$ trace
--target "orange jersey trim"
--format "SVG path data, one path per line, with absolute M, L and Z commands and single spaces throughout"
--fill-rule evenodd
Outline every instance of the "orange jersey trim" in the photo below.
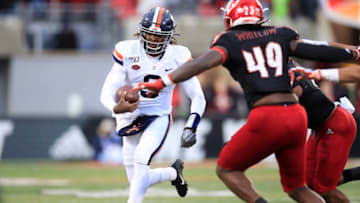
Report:
M 221 48 L 216 46 L 214 48 L 213 46 L 210 50 L 218 51 L 222 56 L 223 57 L 222 64 L 224 64 L 227 58 L 225 51 Z
M 114 53 L 114 54 L 118 59 L 123 60 L 123 57 L 115 48 Z

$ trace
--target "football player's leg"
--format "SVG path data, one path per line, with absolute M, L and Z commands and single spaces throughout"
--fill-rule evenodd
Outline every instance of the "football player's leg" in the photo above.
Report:
M 324 203 L 323 199 L 305 185 L 305 146 L 307 127 L 307 119 L 305 111 L 303 108 L 297 105 L 293 105 L 284 110 L 285 114 L 278 114 L 278 120 L 282 121 L 282 125 L 277 125 L 279 132 L 275 131 L 272 133 L 278 134 L 278 140 L 283 146 L 278 148 L 278 149 L 275 153 L 279 166 L 281 181 L 284 191 L 293 199 L 298 202 L 309 203 Z M 284 119 L 287 117 L 292 119 Z
M 338 182 L 338 185 L 340 185 L 344 184 L 348 182 L 359 180 L 360 180 L 360 167 L 357 167 L 353 168 L 345 169 L 342 173 L 342 175 Z
M 245 138 L 247 137 L 252 138 L 247 128 L 248 124 L 247 122 L 240 130 L 235 133 L 227 144 L 223 148 L 220 153 L 217 163 L 216 171 L 217 175 L 226 186 L 236 195 L 243 200 L 247 202 L 254 202 L 261 198 L 260 194 L 258 194 L 253 186 L 251 181 L 244 173 L 247 168 L 252 165 L 252 163 L 260 161 L 263 158 L 259 157 L 256 161 L 250 157 L 249 153 L 256 150 L 252 144 Z
M 128 181 L 131 185 L 131 181 L 134 174 L 134 160 L 135 150 L 138 143 L 140 139 L 140 133 L 132 136 L 124 136 L 122 137 L 123 141 L 123 149 L 122 147 L 123 159 L 124 167 L 125 167 L 128 180 Z
M 316 169 L 317 159 L 317 148 L 320 135 L 315 131 L 312 131 L 311 135 L 310 135 L 308 140 L 306 144 L 306 181 L 307 185 L 311 188 L 312 187 L 312 183 Z
M 327 203 L 350 203 L 350 201 L 344 193 L 339 190 L 335 188 L 323 194 L 320 195 L 325 199 Z
M 320 139 L 318 148 L 317 169 L 312 185 L 313 189 L 324 197 L 327 201 L 331 201 L 333 199 L 344 199 L 344 194 L 336 190 L 337 185 L 342 173 L 348 157 L 351 147 L 356 135 L 356 123 L 351 114 L 342 108 L 338 107 L 326 123 Z M 335 146 L 337 150 L 333 150 Z
M 324 203 L 321 197 L 305 185 L 305 176 L 304 172 L 305 158 L 305 151 L 304 144 L 299 143 L 299 145 L 294 145 L 277 152 L 276 155 L 279 165 L 281 180 L 284 190 L 293 199 L 298 202 L 311 203 Z
M 155 155 L 160 149 L 164 142 L 169 128 L 170 123 L 170 119 L 167 115 L 156 119 L 145 129 L 136 148 L 134 157 L 135 161 L 134 170 L 134 174 L 131 185 L 130 189 L 130 193 L 128 203 L 141 202 L 143 199 L 146 191 L 150 184 L 151 179 L 150 174 L 150 164 L 152 159 Z
M 248 118 L 248 122 L 237 132 L 232 137 L 230 141 L 223 148 L 220 153 L 217 164 L 217 174 L 219 177 L 230 190 L 243 200 L 249 202 L 253 202 L 256 200 L 265 201 L 261 197 L 255 190 L 252 185 L 250 180 L 245 176 L 244 171 L 251 166 L 257 163 L 275 151 L 282 146 L 280 142 L 282 140 L 277 138 L 277 129 L 280 129 L 279 125 L 281 120 L 274 117 L 277 113 L 273 114 L 274 107 L 259 107 L 253 110 L 252 110 Z
M 141 203 L 143 200 L 144 196 L 149 184 L 149 166 L 147 165 L 142 164 L 138 163 L 135 163 L 134 168 L 134 174 L 131 185 L 130 186 L 129 196 L 128 203 Z
M 153 121 L 149 127 L 145 130 L 144 135 L 140 143 L 142 150 L 146 156 L 140 156 L 144 158 L 138 162 L 150 165 L 150 163 L 153 158 L 160 150 L 165 141 L 165 140 L 170 129 L 171 121 L 171 116 L 162 116 Z M 150 180 L 149 184 L 152 185 L 166 181 L 172 180 L 176 178 L 176 170 L 170 166 L 165 168 L 150 169 L 149 176 L 150 176 Z

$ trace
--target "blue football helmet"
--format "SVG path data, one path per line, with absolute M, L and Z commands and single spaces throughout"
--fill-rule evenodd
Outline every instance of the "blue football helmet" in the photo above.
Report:
M 146 53 L 154 55 L 161 54 L 165 51 L 166 47 L 170 42 L 173 35 L 175 31 L 175 22 L 173 17 L 169 10 L 159 7 L 155 7 L 145 14 L 142 19 L 140 23 L 140 39 L 143 43 L 144 48 Z M 160 36 L 166 36 L 162 42 L 155 42 L 146 40 L 146 35 L 149 34 Z

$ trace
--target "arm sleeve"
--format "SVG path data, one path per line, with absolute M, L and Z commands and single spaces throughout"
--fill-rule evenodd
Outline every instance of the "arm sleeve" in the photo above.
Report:
M 126 74 L 125 72 L 125 68 L 117 63 L 114 63 L 114 64 L 111 69 L 106 78 L 101 91 L 100 100 L 103 105 L 112 112 L 113 112 L 113 108 L 116 104 L 115 98 L 116 92 L 118 88 L 125 85 L 125 78 Z
M 184 89 L 185 93 L 191 100 L 191 105 L 190 112 L 193 113 L 197 113 L 201 116 L 202 116 L 205 110 L 206 105 L 206 101 L 204 95 L 199 81 L 196 76 L 191 78 L 181 83 L 180 84 L 183 89 Z
M 306 41 L 302 43 L 297 43 L 295 50 L 292 54 L 294 56 L 305 59 L 311 60 L 315 60 L 325 62 L 340 62 L 352 60 L 354 59 L 354 54 L 352 50 L 345 48 L 343 48 L 328 46 L 326 44 L 320 43 L 308 43 L 311 41 Z

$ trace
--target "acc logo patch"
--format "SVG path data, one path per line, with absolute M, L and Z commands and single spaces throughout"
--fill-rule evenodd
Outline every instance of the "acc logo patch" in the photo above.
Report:
M 133 66 L 132 64 L 132 69 L 136 70 L 140 69 L 140 66 L 136 64 L 134 64 Z

